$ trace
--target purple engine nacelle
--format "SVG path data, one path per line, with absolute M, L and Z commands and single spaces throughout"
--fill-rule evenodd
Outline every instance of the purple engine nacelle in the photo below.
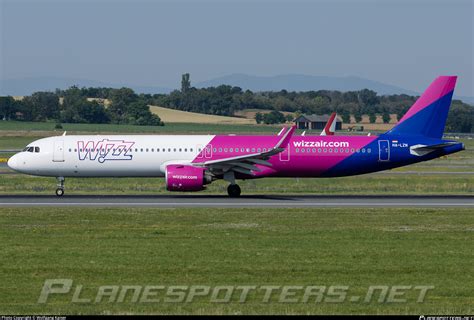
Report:
M 206 184 L 205 168 L 190 166 L 192 165 L 167 165 L 166 168 L 165 178 L 166 182 L 166 187 L 168 191 L 199 191 L 204 189 L 204 184 Z

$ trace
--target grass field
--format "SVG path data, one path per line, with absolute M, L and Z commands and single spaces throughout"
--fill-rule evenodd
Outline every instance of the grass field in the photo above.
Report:
M 474 252 L 472 244 L 474 217 L 470 209 L 209 209 L 37 208 L 0 208 L 0 236 L 2 255 L 0 266 L 0 314 L 55 313 L 80 314 L 167 313 L 223 314 L 272 313 L 295 314 L 319 313 L 340 314 L 356 313 L 401 314 L 471 314 L 473 310 Z M 234 298 L 228 303 L 211 303 L 209 298 L 201 297 L 189 303 L 131 303 L 130 297 L 123 303 L 71 303 L 72 294 L 52 295 L 46 304 L 37 303 L 45 279 L 72 279 L 74 284 L 84 286 L 81 298 L 95 298 L 100 285 L 200 285 L 217 286 L 221 285 L 332 286 L 348 286 L 347 296 L 365 296 L 369 287 L 378 285 L 433 286 L 423 303 L 416 303 L 417 295 L 412 291 L 407 292 L 404 303 L 379 303 L 374 299 L 370 302 L 351 302 L 347 298 L 343 303 L 316 302 L 301 303 L 301 294 L 297 303 L 280 303 L 277 296 L 264 303 L 258 291 L 250 294 L 246 303 L 240 303 Z
M 474 194 L 474 174 L 449 174 L 459 172 L 474 172 L 474 140 L 463 139 L 467 150 L 449 156 L 376 174 L 326 179 L 317 179 L 277 178 L 241 181 L 240 185 L 244 194 L 248 195 L 253 194 L 370 194 Z M 164 179 L 158 178 L 68 178 L 66 182 L 66 194 L 159 194 L 166 193 Z M 13 173 L 7 167 L 0 168 L 0 193 L 9 194 L 53 194 L 56 187 L 56 178 L 44 177 L 37 177 Z M 16 137 L 0 136 L 0 150 L 11 149 L 21 149 L 30 142 L 40 137 L 37 136 L 22 136 Z M 227 183 L 221 181 L 217 181 L 208 186 L 201 194 L 226 194 Z M 9 154 L 0 154 L 0 158 L 9 156 Z M 410 171 L 410 174 L 394 174 Z
M 457 174 L 439 174 L 419 175 L 415 174 L 403 175 L 376 174 L 351 177 L 324 179 L 272 178 L 255 180 L 239 181 L 243 195 L 318 194 L 362 194 L 369 195 L 384 194 L 388 195 L 397 194 L 411 195 L 416 194 L 451 194 L 468 195 L 474 193 L 474 174 L 467 175 Z M 173 194 L 165 190 L 165 182 L 163 178 L 67 178 L 65 186 L 66 195 L 75 195 L 86 194 L 90 195 L 105 194 L 123 195 L 136 194 L 144 195 L 163 194 Z M 17 174 L 1 174 L 0 179 L 0 194 L 46 194 L 53 195 L 56 188 L 56 178 L 36 177 Z M 199 195 L 214 194 L 227 194 L 226 190 L 228 183 L 220 180 L 209 185 L 206 190 L 198 193 Z
M 242 134 L 249 133 L 253 134 L 272 133 L 276 134 L 283 125 L 273 126 L 266 125 L 232 124 L 192 123 L 170 123 L 163 126 L 142 126 L 128 125 L 106 124 L 62 124 L 63 129 L 59 130 L 54 129 L 56 123 L 40 122 L 6 121 L 0 121 L 0 131 L 3 135 L 12 136 L 37 135 L 46 136 L 55 134 L 59 135 L 66 131 L 70 134 L 77 133 L 136 133 L 145 134 L 149 133 L 158 134 L 232 134 L 238 133 Z
M 215 209 L 75 208 L 60 207 L 16 208 L 1 207 L 0 212 L 0 314 L 176 314 L 368 314 L 472 314 L 474 310 L 474 248 L 472 244 L 474 233 L 474 215 L 471 209 L 354 208 L 348 209 Z M 452 174 L 474 171 L 474 141 L 464 139 L 467 150 L 449 156 L 383 173 L 331 179 L 265 179 L 239 182 L 245 195 L 252 194 L 388 194 L 474 194 L 474 174 Z M 102 285 L 127 286 L 249 286 L 326 286 L 347 286 L 347 296 L 342 303 L 330 303 L 327 290 L 323 301 L 303 303 L 301 292 L 296 295 L 298 302 L 284 303 L 278 301 L 279 290 L 268 303 L 262 301 L 263 291 L 252 292 L 245 303 L 239 303 L 236 295 L 227 303 L 212 303 L 209 296 L 195 298 L 193 302 L 171 303 L 163 301 L 163 292 L 159 292 L 160 302 L 149 303 L 141 302 L 132 303 L 130 295 L 122 302 L 93 302 Z M 120 132 L 127 133 L 277 133 L 278 127 L 238 125 L 184 124 L 175 123 L 160 127 L 70 124 L 63 127 L 70 133 Z M 66 194 L 165 194 L 163 178 L 71 178 L 66 180 Z M 0 122 L 0 149 L 21 149 L 33 140 L 61 132 L 52 131 L 54 124 L 14 122 Z M 54 178 L 36 177 L 13 173 L 0 166 L 0 194 L 53 194 L 57 184 Z M 351 301 L 351 296 L 366 297 L 371 286 L 432 286 L 423 303 L 416 302 L 419 293 L 411 289 L 405 293 L 406 302 Z M 63 295 L 52 295 L 46 304 L 37 304 L 45 279 L 73 279 L 73 291 Z M 203 194 L 226 194 L 226 182 L 216 181 Z M 90 303 L 71 303 L 74 289 L 83 286 L 80 297 L 92 299 Z M 407 171 L 414 171 L 409 174 L 395 174 Z

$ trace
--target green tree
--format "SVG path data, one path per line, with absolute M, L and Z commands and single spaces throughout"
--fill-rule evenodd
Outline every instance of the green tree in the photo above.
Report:
M 356 123 L 360 123 L 362 120 L 362 114 L 358 109 L 354 114 L 354 116 Z
M 379 99 L 376 92 L 371 90 L 366 89 L 362 89 L 364 90 L 359 91 L 358 98 L 359 104 L 362 106 L 373 106 L 379 103 Z
M 104 106 L 94 101 L 93 102 L 85 101 L 82 103 L 77 105 L 77 114 L 81 121 L 85 123 L 109 123 L 110 119 L 108 114 L 105 109 Z
M 186 73 L 182 75 L 181 86 L 181 93 L 186 94 L 190 88 L 191 86 L 190 78 L 190 74 L 188 73 Z
M 111 105 L 107 108 L 111 119 L 113 123 L 118 123 L 116 124 L 124 123 L 128 123 L 126 116 L 128 106 L 132 103 L 137 101 L 138 97 L 131 88 L 124 88 L 113 90 L 110 94 Z
M 0 97 L 0 120 L 10 120 L 15 118 L 15 112 L 16 110 L 15 101 L 12 96 L 8 96 L 6 97 Z
M 448 117 L 445 131 L 449 132 L 470 133 L 474 132 L 474 107 L 467 105 L 461 103 L 457 101 L 453 101 Z
M 375 123 L 376 121 L 376 116 L 375 112 L 370 112 L 369 115 L 369 122 L 371 123 Z
M 389 112 L 385 110 L 382 115 L 382 119 L 385 124 L 386 122 L 386 124 L 390 122 L 390 116 Z
M 258 112 L 256 113 L 254 118 L 255 118 L 257 124 L 259 124 L 263 122 L 263 117 L 262 113 Z
M 341 117 L 344 123 L 350 123 L 350 114 L 349 110 L 345 109 L 340 113 L 341 115 Z
M 263 122 L 266 124 L 275 124 L 284 123 L 286 119 L 285 118 L 284 114 L 278 111 L 274 110 L 269 113 L 263 115 Z
M 29 121 L 38 121 L 55 120 L 59 118 L 60 111 L 59 106 L 59 97 L 55 93 L 49 92 L 36 92 L 29 96 L 25 97 L 21 102 L 21 109 L 20 111 L 23 115 L 23 119 Z

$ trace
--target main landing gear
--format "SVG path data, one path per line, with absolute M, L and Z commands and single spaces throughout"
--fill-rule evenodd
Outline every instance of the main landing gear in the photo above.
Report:
M 65 178 L 63 177 L 57 177 L 58 183 L 56 191 L 56 194 L 58 197 L 63 196 L 64 192 L 64 184 Z
M 239 197 L 241 194 L 241 190 L 239 186 L 240 185 L 234 184 L 230 184 L 227 189 L 228 195 L 231 197 Z
M 228 182 L 230 183 L 227 189 L 228 195 L 231 197 L 239 197 L 241 194 L 241 190 L 239 186 L 239 185 L 236 184 L 235 179 L 235 175 L 233 171 L 228 171 L 224 173 L 223 179 Z

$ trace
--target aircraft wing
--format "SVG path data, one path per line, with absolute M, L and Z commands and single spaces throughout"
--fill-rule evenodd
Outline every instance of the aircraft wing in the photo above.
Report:
M 271 163 L 267 161 L 270 157 L 284 151 L 297 126 L 293 126 L 283 134 L 279 133 L 282 137 L 275 146 L 264 152 L 248 154 L 244 155 L 213 160 L 206 161 L 199 163 L 192 163 L 196 165 L 208 167 L 210 171 L 217 174 L 221 174 L 230 171 L 247 174 L 252 174 L 252 171 L 262 171 L 256 165 L 271 167 Z

